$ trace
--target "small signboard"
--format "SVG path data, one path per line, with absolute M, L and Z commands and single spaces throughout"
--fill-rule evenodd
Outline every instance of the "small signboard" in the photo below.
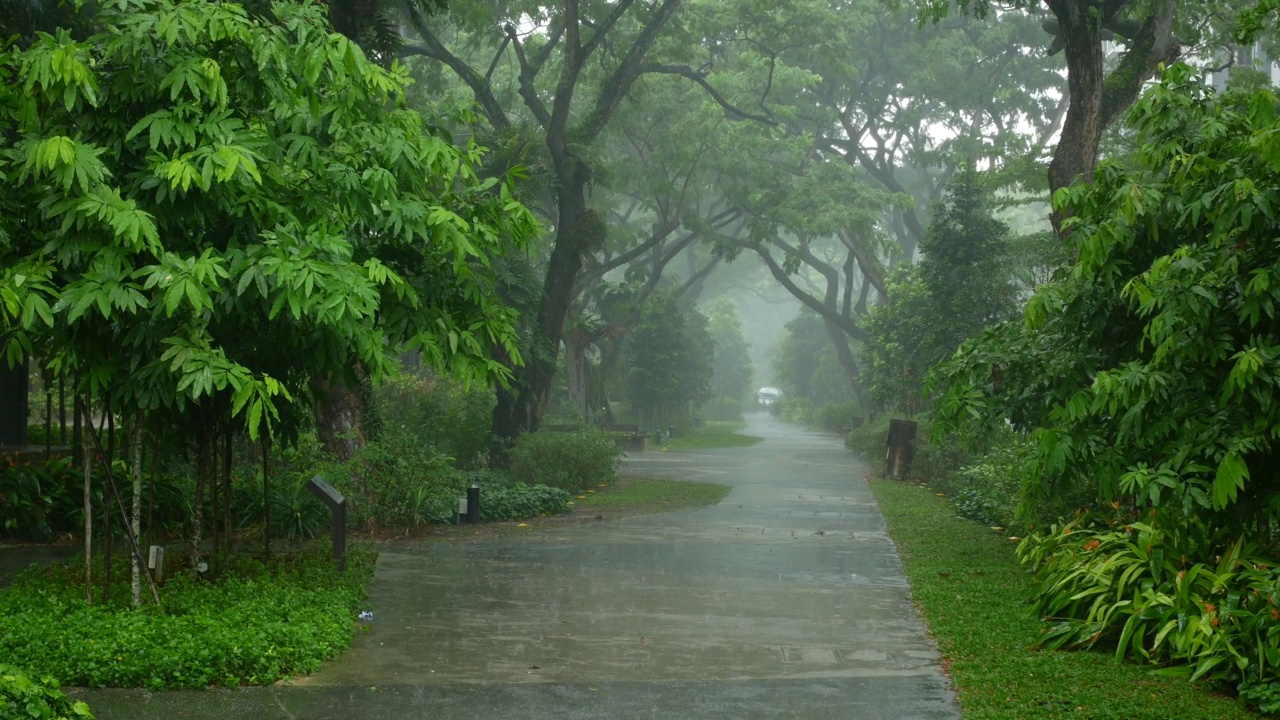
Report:
M 338 566 L 339 570 L 345 570 L 345 547 L 346 501 L 344 496 L 321 476 L 317 475 L 310 479 L 307 485 L 309 490 L 318 497 L 330 508 L 332 515 L 331 532 L 333 557 Z

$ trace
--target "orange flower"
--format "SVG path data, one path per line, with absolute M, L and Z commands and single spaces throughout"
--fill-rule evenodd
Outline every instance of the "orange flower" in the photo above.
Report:
M 1273 620 L 1280 620 L 1280 610 L 1273 608 L 1269 611 Z
M 1213 614 L 1216 610 L 1216 606 L 1210 603 L 1206 603 L 1204 607 L 1205 607 L 1205 612 L 1209 614 Z
M 1084 549 L 1087 551 L 1092 551 L 1096 549 L 1100 546 L 1100 541 L 1096 539 L 1092 539 L 1084 544 Z

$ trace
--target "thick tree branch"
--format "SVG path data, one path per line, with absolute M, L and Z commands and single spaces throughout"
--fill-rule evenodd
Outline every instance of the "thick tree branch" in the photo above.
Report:
M 581 29 L 578 0 L 565 0 L 564 21 L 565 32 L 562 65 L 549 118 L 545 125 L 547 133 L 547 144 L 556 165 L 563 168 L 568 160 L 568 143 L 567 130 L 572 104 L 583 62 L 580 34 Z
M 595 28 L 592 36 L 582 47 L 582 57 L 584 61 L 597 49 L 603 40 L 622 16 L 632 5 L 635 0 L 618 0 L 613 10 L 599 26 Z
M 1181 46 L 1173 36 L 1173 27 L 1177 11 L 1177 0 L 1162 0 L 1155 5 L 1137 33 L 1131 40 L 1125 53 L 1116 68 L 1108 74 L 1103 84 L 1102 121 L 1104 127 L 1110 124 L 1135 101 L 1147 79 L 1151 77 L 1158 65 L 1175 61 L 1181 55 Z
M 800 302 L 821 315 L 824 319 L 833 323 L 851 338 L 864 341 L 867 337 L 866 332 L 850 319 L 842 317 L 834 308 L 829 308 L 820 300 L 801 289 L 774 258 L 767 246 L 749 241 L 737 241 L 741 247 L 754 251 L 766 265 L 777 282 L 783 286 Z
M 551 54 L 561 38 L 564 30 L 564 23 L 562 22 L 552 26 L 547 42 L 542 45 L 538 50 L 529 64 L 535 75 L 540 71 L 550 57 Z
M 520 42 L 514 26 L 506 25 L 505 30 L 508 39 L 511 43 L 516 55 L 520 70 L 518 78 L 518 91 L 527 106 L 535 118 L 545 130 L 549 125 L 551 116 L 538 93 L 536 86 L 536 78 L 540 68 L 529 62 L 524 51 L 523 44 Z
M 717 90 L 706 79 L 705 73 L 697 71 L 687 66 L 652 63 L 648 63 L 643 66 L 640 72 L 652 74 L 668 74 L 677 75 L 692 80 L 703 88 L 717 104 L 723 108 L 730 119 L 739 120 L 750 120 L 773 126 L 778 126 L 779 122 L 762 102 L 763 115 L 744 110 L 733 105 Z
M 841 314 L 845 317 L 850 317 L 852 310 L 852 300 L 853 274 L 855 266 L 855 258 L 853 253 L 849 252 L 842 270 L 843 278 L 843 295 L 841 309 Z
M 594 139 L 603 130 L 639 75 L 645 58 L 661 31 L 679 7 L 681 0 L 664 0 L 654 14 L 644 26 L 613 72 L 603 84 L 595 106 L 582 124 L 583 136 L 589 140 Z
M 855 239 L 849 231 L 843 231 L 837 234 L 841 241 L 850 252 L 851 256 L 856 260 L 867 284 L 874 287 L 882 296 L 887 296 L 884 268 L 877 258 L 859 243 Z
M 673 293 L 676 298 L 680 298 L 708 277 L 713 270 L 723 261 L 723 257 L 719 256 L 714 256 L 705 266 L 694 273 L 678 288 Z
M 419 11 L 410 6 L 408 15 L 411 23 L 423 41 L 423 45 L 407 45 L 400 48 L 399 55 L 405 57 L 418 55 L 429 57 L 442 62 L 453 70 L 455 74 L 467 84 L 491 124 L 497 129 L 504 129 L 510 125 L 505 112 L 495 96 L 487 79 L 481 76 L 463 60 L 449 51 L 432 32 Z
M 493 74 L 507 46 L 510 42 L 510 37 L 505 37 L 499 48 L 495 53 L 487 70 L 484 76 L 486 84 L 490 82 Z

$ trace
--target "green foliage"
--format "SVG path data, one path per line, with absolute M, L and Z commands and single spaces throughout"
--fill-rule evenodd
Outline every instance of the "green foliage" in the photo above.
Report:
M 716 421 L 737 421 L 742 419 L 743 411 L 743 402 L 727 398 L 714 398 L 706 403 L 702 409 L 702 414 L 707 420 Z
M 437 452 L 452 458 L 460 468 L 469 469 L 484 466 L 491 444 L 490 432 L 495 395 L 489 387 L 476 385 L 470 387 L 442 378 L 405 374 L 389 379 L 375 389 L 376 406 L 382 419 L 383 434 L 395 439 L 399 450 L 408 450 L 413 446 L 428 446 Z
M 664 441 L 664 447 L 670 450 L 694 450 L 751 446 L 763 441 L 762 437 L 740 434 L 747 424 L 738 419 L 737 421 L 709 421 L 690 431 L 680 433 L 669 441 Z
M 752 388 L 754 370 L 750 355 L 750 346 L 743 334 L 742 328 L 735 303 L 729 297 L 721 297 L 711 305 L 707 312 L 708 325 L 714 348 L 714 361 L 711 380 L 713 397 L 740 402 L 745 400 Z
M 992 324 L 1008 319 L 1016 312 L 1017 300 L 1009 257 L 1009 229 L 993 215 L 991 200 L 976 171 L 968 167 L 955 174 L 920 246 L 923 256 L 918 265 L 898 269 L 888 281 L 888 302 L 873 309 L 865 324 L 869 337 L 864 347 L 872 396 L 885 407 L 913 414 L 926 408 L 921 389 L 930 367 L 952 354 L 962 342 Z
M 801 413 L 800 408 L 832 402 L 844 402 L 856 400 L 846 375 L 837 358 L 829 335 L 821 317 L 816 313 L 805 308 L 785 326 L 785 332 L 773 349 L 771 363 L 774 377 L 783 394 L 783 406 L 777 409 L 782 413 L 789 403 L 795 413 Z
M 1225 533 L 1202 522 L 1176 515 L 1162 515 L 1152 510 L 1142 523 L 1121 517 L 1087 514 L 1027 538 L 1019 547 L 1019 556 L 1032 568 L 1037 584 L 1032 607 L 1052 624 L 1039 643 L 1048 648 L 1113 648 L 1116 659 L 1129 657 L 1160 666 L 1162 674 L 1243 684 L 1255 690 L 1280 685 L 1280 573 L 1273 558 L 1259 552 L 1257 545 L 1242 538 L 1230 539 Z
M 816 416 L 816 424 L 823 429 L 835 432 L 841 432 L 853 426 L 856 420 L 863 418 L 862 411 L 856 402 L 846 402 L 824 404 L 817 409 Z
M 0 655 L 35 673 L 51 675 L 68 684 L 92 687 L 203 688 L 213 685 L 269 684 L 284 677 L 311 672 L 348 645 L 354 635 L 354 618 L 372 573 L 375 554 L 356 545 L 348 548 L 348 571 L 340 574 L 323 551 L 260 562 L 236 555 L 216 580 L 195 580 L 183 573 L 170 578 L 162 590 L 163 608 L 147 607 L 135 610 L 128 606 L 127 570 L 123 564 L 114 575 L 123 579 L 112 591 L 113 602 L 85 605 L 82 568 L 72 565 L 29 571 L 0 593 Z
M 529 485 L 544 485 L 572 492 L 580 491 L 601 482 L 609 483 L 615 479 L 620 452 L 613 439 L 607 432 L 596 428 L 589 428 L 575 432 L 539 432 L 522 434 L 516 441 L 510 451 L 512 481 Z
M 1028 468 L 1023 504 L 1028 509 L 1049 507 L 1080 494 L 1103 503 L 1121 501 L 1209 518 L 1222 527 L 1245 531 L 1272 514 L 1278 500 L 1276 430 L 1280 425 L 1280 406 L 1274 400 L 1280 372 L 1276 298 L 1280 296 L 1280 256 L 1273 241 L 1277 227 L 1273 209 L 1280 203 L 1280 137 L 1273 133 L 1277 102 L 1274 92 L 1214 95 L 1187 66 L 1177 64 L 1129 113 L 1137 151 L 1126 163 L 1102 162 L 1091 185 L 1077 185 L 1060 192 L 1055 202 L 1071 217 L 1069 241 L 1078 261 L 1062 280 L 1042 287 L 1027 306 L 1025 326 L 998 327 L 965 346 L 938 373 L 946 394 L 940 405 L 939 423 L 972 439 L 985 437 L 1008 418 L 1019 428 L 1032 430 L 1037 449 Z
M 39 720 L 93 720 L 94 716 L 85 702 L 80 701 L 72 702 L 65 695 L 56 681 L 52 677 L 33 678 L 18 668 L 0 662 L 0 717 L 5 718 Z
M 74 523 L 73 512 L 77 500 L 70 491 L 77 482 L 83 483 L 83 474 L 75 471 L 67 459 L 42 460 L 18 459 L 0 453 L 0 535 L 36 540 L 50 540 L 55 532 L 69 530 Z
M 912 598 L 938 644 L 964 716 L 992 720 L 1070 720 L 1080 718 L 1099 720 L 1165 720 L 1172 715 L 1182 720 L 1242 720 L 1260 718 L 1236 700 L 1180 678 L 1161 677 L 1140 664 L 1109 662 L 1094 652 L 1069 653 L 1031 650 L 1044 628 L 1042 621 L 1025 610 L 1025 600 L 1032 590 L 1032 579 L 1014 557 L 1012 542 L 984 526 L 957 517 L 949 501 L 907 483 L 876 482 L 871 485 L 912 587 Z
M 580 512 L 597 512 L 622 515 L 629 515 L 676 511 L 718 504 L 732 490 L 729 485 L 650 478 L 623 477 L 609 487 L 576 500 L 575 511 Z
M 714 342 L 709 331 L 707 318 L 695 309 L 682 307 L 673 295 L 658 292 L 641 307 L 639 320 L 627 336 L 624 344 L 627 396 L 632 410 L 644 423 L 663 425 L 688 419 L 692 411 L 712 396 L 712 385 Z
M 965 458 L 968 462 L 949 474 L 953 481 L 943 484 L 931 482 L 932 486 L 937 487 L 953 497 L 958 514 L 962 517 L 994 526 L 1013 527 L 1017 525 L 1017 511 L 1021 490 L 1022 475 L 1034 448 L 1018 438 L 1005 437 L 1002 442 L 977 458 Z M 935 455 L 945 451 L 940 448 L 932 448 Z
M 883 460 L 886 448 L 890 416 L 886 415 L 880 415 L 858 427 L 853 429 L 845 435 L 845 447 L 850 451 L 860 454 L 870 461 Z
M 307 389 L 313 376 L 349 381 L 353 365 L 378 378 L 390 367 L 401 342 L 421 349 L 428 364 L 483 382 L 510 373 L 492 357 L 497 347 L 517 359 L 512 313 L 496 301 L 489 258 L 534 233 L 534 222 L 503 181 L 478 179 L 479 148 L 459 148 L 402 106 L 405 73 L 376 67 L 346 38 L 330 33 L 322 5 L 279 2 L 259 17 L 234 4 L 196 6 L 170 0 L 119 0 L 94 6 L 94 23 L 109 30 L 80 42 L 64 30 L 42 36 L 26 50 L 0 50 L 0 121 L 12 129 L 0 144 L 0 260 L 0 325 L 9 359 L 46 346 L 56 368 L 83 371 L 85 388 L 112 393 L 117 411 L 164 410 L 185 423 L 190 405 L 241 419 L 254 437 Z
M 516 520 L 561 513 L 569 509 L 568 503 L 572 497 L 567 490 L 543 485 L 526 485 L 522 483 L 515 483 L 510 485 L 492 484 L 482 484 L 480 514 L 482 521 Z

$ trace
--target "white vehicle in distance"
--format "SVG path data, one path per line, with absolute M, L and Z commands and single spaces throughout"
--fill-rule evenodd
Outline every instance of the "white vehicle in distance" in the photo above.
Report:
M 757 404 L 766 407 L 770 406 L 780 398 L 781 392 L 779 389 L 771 387 L 763 387 L 758 390 L 756 397 Z

